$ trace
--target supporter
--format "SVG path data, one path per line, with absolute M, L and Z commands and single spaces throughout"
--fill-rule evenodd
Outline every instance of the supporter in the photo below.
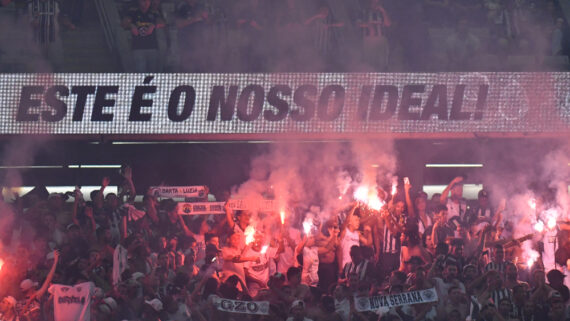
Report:
M 291 305 L 290 311 L 290 315 L 287 319 L 287 321 L 313 321 L 310 319 L 305 317 L 305 304 L 304 302 L 300 300 L 295 300 Z
M 40 320 L 61 308 L 45 297 L 46 287 L 53 283 L 52 294 L 63 293 L 68 288 L 80 288 L 91 296 L 90 319 L 105 320 L 285 320 L 289 318 L 344 321 L 389 319 L 414 320 L 490 320 L 497 321 L 520 320 L 564 320 L 564 305 L 569 290 L 563 286 L 564 274 L 556 270 L 549 271 L 547 285 L 540 258 L 533 269 L 532 291 L 519 277 L 519 272 L 528 270 L 523 264 L 516 265 L 504 260 L 504 248 L 520 246 L 519 241 L 509 239 L 497 240 L 487 236 L 497 233 L 498 225 L 487 225 L 474 234 L 468 220 L 453 219 L 455 226 L 446 222 L 448 207 L 438 202 L 435 226 L 426 228 L 426 233 L 439 242 L 431 254 L 421 244 L 417 223 L 427 216 L 425 195 L 417 196 L 421 203 L 406 214 L 404 203 L 397 196 L 378 212 L 353 203 L 346 216 L 330 214 L 321 229 L 318 213 L 310 222 L 315 227 L 301 236 L 300 220 L 305 210 L 290 210 L 281 225 L 275 213 L 236 212 L 235 219 L 228 202 L 225 215 L 219 215 L 214 225 L 204 216 L 180 216 L 173 200 L 157 201 L 148 194 L 142 204 L 144 215 L 137 220 L 130 218 L 128 206 L 140 205 L 121 202 L 121 196 L 103 194 L 111 180 L 105 179 L 93 202 L 82 202 L 77 192 L 73 204 L 60 203 L 60 196 L 52 195 L 51 201 L 33 205 L 48 218 L 47 232 L 21 239 L 14 251 L 22 257 L 14 260 L 0 247 L 2 259 L 6 258 L 5 270 L 11 272 L 9 279 L 2 274 L 1 292 L 6 297 L 0 304 L 0 320 Z M 359 311 L 358 298 L 366 301 L 369 296 L 396 294 L 417 290 L 423 293 L 432 287 L 438 294 L 437 302 L 388 307 L 373 311 Z M 269 315 L 257 316 L 219 311 L 221 299 L 248 301 L 251 308 L 259 302 L 268 304 Z M 61 232 L 61 244 L 51 243 L 58 251 L 52 253 L 46 239 L 52 240 L 60 219 L 69 228 Z M 392 257 L 386 254 L 396 254 L 398 265 L 379 274 L 374 264 L 387 264 Z M 23 296 L 14 309 L 10 295 L 18 296 L 10 283 L 20 284 Z M 491 262 L 481 261 L 484 245 L 491 247 Z M 253 228 L 257 231 L 251 244 L 245 244 L 245 233 Z M 404 186 L 408 207 L 412 202 L 409 192 L 411 186 Z M 35 218 L 33 210 L 23 212 L 27 221 Z M 119 224 L 117 240 L 113 241 L 113 224 Z M 336 255 L 351 243 L 347 257 Z M 349 259 L 337 275 L 340 259 Z M 127 185 L 132 185 L 132 174 L 124 174 Z M 132 197 L 129 186 L 123 191 Z M 278 271 L 287 268 L 287 277 Z M 41 287 L 33 280 L 44 281 Z M 75 210 L 66 217 L 67 209 Z M 344 226 L 340 235 L 339 222 Z
M 521 285 L 527 288 L 529 287 L 527 283 L 519 280 L 518 269 L 516 265 L 514 263 L 510 262 L 505 262 L 505 287 L 511 290 L 513 290 L 515 286 Z
M 404 227 L 402 223 L 403 219 L 403 202 L 398 201 L 393 209 L 382 209 L 380 213 L 380 218 L 378 226 L 379 233 L 376 238 L 377 242 L 376 244 L 378 253 L 379 273 L 379 278 L 384 278 L 389 272 L 399 268 L 400 264 L 400 250 L 401 246 L 400 239 L 400 235 L 403 231 Z
M 324 292 L 328 292 L 329 286 L 337 281 L 337 270 L 336 255 L 339 245 L 339 226 L 338 221 L 334 219 L 330 219 L 324 224 L 321 232 L 316 241 L 319 247 L 318 253 L 319 257 L 318 275 L 319 279 L 319 288 Z
M 413 220 L 417 223 L 419 235 L 423 235 L 429 226 L 433 225 L 433 221 L 430 215 L 428 215 L 427 208 L 427 194 L 422 191 L 418 193 L 412 204 L 412 201 L 410 197 L 409 192 L 412 186 L 408 183 L 404 185 L 406 200 L 406 204 L 408 211 L 409 217 L 414 219 Z
M 63 60 L 63 52 L 62 41 L 60 36 L 59 23 L 60 5 L 58 1 L 52 0 L 34 0 L 28 2 L 29 21 L 32 29 L 33 40 L 37 45 L 43 58 L 49 59 L 52 63 L 55 70 L 59 70 L 62 66 Z M 53 71 L 52 66 L 39 65 L 36 68 L 44 72 Z
M 160 72 L 159 66 L 158 43 L 156 36 L 155 29 L 164 27 L 165 23 L 163 17 L 157 12 L 151 10 L 151 0 L 138 0 L 136 7 L 131 8 L 123 18 L 122 24 L 125 29 L 129 30 L 132 36 L 132 42 L 131 46 L 133 53 L 134 71 L 139 72 Z
M 208 12 L 198 0 L 186 0 L 177 4 L 175 11 L 176 19 L 176 26 L 178 29 L 178 54 L 182 71 L 189 72 L 197 72 L 204 71 L 203 68 L 207 66 L 207 53 L 204 49 L 208 42 L 207 35 Z
M 431 255 L 425 250 L 421 244 L 419 235 L 416 225 L 408 225 L 406 231 L 402 232 L 400 259 L 400 265 L 399 270 L 404 272 L 406 262 L 409 262 L 412 258 L 416 257 L 422 262 L 427 262 L 431 261 Z
M 465 319 L 469 313 L 469 302 L 466 297 L 465 293 L 457 286 L 453 286 L 448 290 L 448 294 L 445 302 L 440 307 L 438 313 L 438 317 L 442 319 L 449 319 L 454 313 L 459 313 L 460 317 L 459 320 L 465 320 Z
M 45 299 L 44 295 L 50 286 L 56 270 L 60 255 L 58 251 L 54 252 L 54 261 L 48 274 L 41 287 L 37 290 L 38 283 L 28 279 L 23 280 L 20 284 L 20 288 L 22 293 L 22 299 L 17 302 L 16 309 L 18 312 L 19 317 L 31 320 L 40 320 L 41 314 L 41 307 Z
M 238 233 L 234 233 L 229 236 L 228 242 L 228 246 L 222 248 L 222 257 L 224 261 L 223 266 L 224 273 L 223 280 L 227 280 L 230 276 L 235 275 L 239 278 L 241 284 L 245 284 L 245 277 L 244 262 L 254 262 L 258 264 L 260 263 L 260 258 L 251 256 L 251 257 L 244 256 L 245 252 L 249 250 L 248 247 L 243 248 L 241 245 L 241 238 Z M 246 289 L 243 290 L 247 291 Z
M 445 264 L 443 272 L 442 277 L 433 277 L 432 281 L 434 282 L 436 291 L 437 291 L 440 304 L 440 307 L 443 306 L 448 296 L 449 292 L 452 287 L 457 287 L 462 293 L 466 292 L 464 284 L 460 280 L 459 282 L 458 268 L 455 262 L 449 260 L 442 263 L 443 257 L 439 257 L 434 263 L 429 273 L 433 276 L 433 270 L 436 265 L 441 264 Z
M 491 262 L 488 263 L 485 267 L 485 271 L 493 270 L 498 271 L 501 275 L 504 274 L 505 270 L 506 263 L 504 260 L 504 249 L 502 245 L 498 244 L 496 244 L 492 249 Z
M 18 315 L 16 311 L 16 300 L 14 297 L 10 296 L 5 296 L 0 302 L 0 320 L 3 321 L 17 321 L 19 320 Z
M 560 294 L 560 298 L 564 304 L 567 304 L 570 298 L 570 292 L 568 288 L 564 283 L 565 274 L 558 270 L 554 269 L 547 272 L 548 286 L 549 286 Z
M 290 267 L 287 272 L 287 284 L 291 292 L 291 297 L 295 299 L 302 300 L 306 301 L 310 299 L 311 293 L 309 287 L 305 284 L 301 283 L 302 273 L 302 269 L 295 267 Z
M 338 261 L 339 267 L 339 271 L 342 271 L 345 265 L 350 262 L 350 250 L 352 246 L 356 245 L 356 246 L 360 245 L 361 240 L 362 241 L 366 242 L 363 235 L 358 231 L 360 224 L 360 217 L 355 215 L 358 204 L 356 202 L 349 212 L 345 221 L 341 227 L 341 230 L 339 238 L 340 240 L 340 248 Z
M 481 293 L 477 299 L 479 303 L 492 301 L 497 309 L 501 300 L 506 298 L 510 301 L 512 300 L 512 296 L 511 291 L 503 286 L 503 281 L 502 281 L 500 273 L 495 270 L 491 270 L 486 273 L 486 280 L 487 286 L 485 290 Z
M 435 244 L 445 243 L 448 238 L 452 238 L 455 235 L 453 227 L 448 221 L 448 208 L 442 205 L 435 209 L 435 216 L 434 214 L 435 223 L 432 229 L 432 236 L 431 241 Z
M 512 289 L 512 293 L 513 295 L 512 300 L 513 306 L 511 316 L 520 320 L 523 318 L 525 306 L 529 298 L 528 291 L 528 285 L 521 284 L 515 285 Z
M 269 262 L 275 258 L 279 254 L 280 248 L 276 247 L 275 243 L 267 245 L 262 245 L 260 238 L 254 241 L 252 246 L 243 254 L 247 257 L 258 257 L 259 261 L 250 261 L 245 263 L 245 274 L 250 296 L 256 297 L 259 291 L 266 288 L 269 280 Z
M 463 197 L 463 177 L 459 176 L 454 178 L 444 190 L 441 195 L 440 199 L 440 203 L 446 206 L 448 211 L 446 216 L 447 220 L 457 216 L 462 222 L 466 214 L 467 206 L 464 198 Z
M 391 21 L 389 16 L 384 7 L 380 4 L 381 0 L 367 0 L 368 3 L 362 12 L 362 15 L 357 23 L 361 30 L 362 46 L 362 58 L 363 62 L 369 65 L 372 71 L 385 71 L 388 66 L 389 50 L 388 40 L 386 36 L 386 28 L 391 27 Z
M 553 32 L 552 30 L 551 43 L 551 55 L 555 56 L 558 55 L 562 55 L 563 53 L 563 45 L 565 26 L 565 22 L 563 18 L 557 18 L 555 24 Z

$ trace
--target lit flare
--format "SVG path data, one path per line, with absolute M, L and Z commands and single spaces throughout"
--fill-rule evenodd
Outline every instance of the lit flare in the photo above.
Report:
M 254 241 L 255 229 L 254 227 L 250 225 L 250 226 L 247 227 L 244 232 L 245 238 L 245 244 L 248 245 Z
M 303 229 L 305 234 L 308 236 L 310 235 L 310 232 L 312 228 L 313 224 L 309 221 L 304 221 L 302 225 L 303 225 Z
M 535 198 L 531 198 L 528 200 L 528 204 L 531 209 L 535 210 L 536 208 L 536 200 Z
M 356 189 L 354 194 L 354 198 L 359 201 L 365 204 L 370 208 L 374 210 L 380 210 L 384 205 L 384 201 L 380 200 L 378 196 L 375 192 L 375 189 L 371 189 L 366 186 L 361 186 Z
M 285 221 L 285 213 L 286 212 L 282 211 L 281 210 L 280 215 L 281 224 L 284 225 Z
M 544 231 L 544 223 L 542 221 L 538 221 L 538 222 L 534 224 L 533 228 L 538 232 L 540 232 L 540 233 Z
M 266 253 L 268 249 L 268 245 L 264 245 L 261 250 L 260 252 L 261 254 L 265 254 Z
M 537 260 L 539 256 L 539 255 L 536 251 L 532 251 L 529 253 L 529 257 L 527 261 L 527 267 L 530 268 L 532 267 Z

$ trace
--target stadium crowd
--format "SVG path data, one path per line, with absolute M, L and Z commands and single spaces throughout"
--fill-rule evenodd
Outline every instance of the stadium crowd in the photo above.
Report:
M 282 213 L 231 209 L 226 201 L 223 214 L 181 215 L 174 200 L 147 193 L 142 203 L 134 203 L 136 193 L 131 170 L 126 168 L 118 194 L 105 192 L 111 181 L 104 177 L 100 190 L 92 191 L 90 201 L 85 201 L 79 189 L 65 194 L 49 194 L 41 187 L 13 201 L 0 203 L 2 214 L 0 260 L 0 321 L 71 320 L 289 320 L 301 321 L 316 320 L 396 320 L 569 321 L 568 306 L 570 293 L 564 282 L 569 247 L 568 222 L 557 224 L 559 248 L 556 255 L 558 269 L 545 270 L 541 256 L 529 264 L 520 246 L 528 241 L 541 254 L 542 238 L 535 235 L 514 239 L 512 233 L 515 223 L 504 212 L 504 203 L 492 207 L 487 190 L 481 190 L 471 206 L 463 198 L 463 179 L 457 176 L 442 192 L 429 199 L 424 192 L 411 193 L 412 187 L 406 179 L 400 192 L 390 194 L 378 188 L 378 197 L 387 202 L 377 210 L 356 201 L 334 213 L 322 213 L 319 208 L 291 206 Z M 363 309 L 361 299 L 384 295 L 397 302 Z M 545 193 L 536 200 L 537 213 L 546 207 L 550 197 Z M 208 201 L 206 197 L 194 201 Z
M 364 0 L 345 2 L 319 0 L 259 1 L 255 0 L 233 1 L 215 1 L 183 0 L 168 6 L 161 5 L 161 0 L 137 0 L 135 4 L 123 10 L 123 27 L 131 32 L 134 57 L 139 71 L 165 70 L 167 63 L 159 58 L 171 50 L 179 60 L 172 71 L 196 72 L 217 72 L 334 71 L 441 71 L 497 70 L 519 57 L 520 63 L 528 65 L 543 65 L 545 57 L 568 55 L 568 30 L 563 11 L 556 1 L 504 0 L 452 1 L 448 0 L 399 1 L 383 0 Z M 158 36 L 165 38 L 169 35 L 177 39 L 156 39 L 161 28 L 176 31 Z
M 569 36 L 567 18 L 557 0 L 538 1 L 532 0 L 357 0 L 353 1 L 319 0 L 260 1 L 256 0 L 228 1 L 224 0 L 116 0 L 122 21 L 114 21 L 114 26 L 103 26 L 116 33 L 126 32 L 126 41 L 131 41 L 133 69 L 140 72 L 277 72 L 416 71 L 489 71 L 568 70 Z M 85 0 L 2 0 L 0 10 L 4 7 L 15 8 L 14 20 L 26 20 L 32 31 L 34 40 L 52 60 L 67 55 L 61 46 L 71 32 L 81 33 L 84 18 L 102 14 L 87 8 Z M 58 70 L 66 65 L 60 60 Z M 73 42 L 62 47 L 73 48 Z

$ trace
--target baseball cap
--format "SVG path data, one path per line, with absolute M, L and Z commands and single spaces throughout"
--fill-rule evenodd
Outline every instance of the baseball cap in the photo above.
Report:
M 23 292 L 27 291 L 32 288 L 38 286 L 38 282 L 35 282 L 30 279 L 24 279 L 20 284 L 20 288 Z
M 68 231 L 72 229 L 73 228 L 78 228 L 80 227 L 76 224 L 74 223 L 70 223 L 72 224 L 67 225 L 66 230 L 68 230 Z
M 131 275 L 131 279 L 136 280 L 134 281 L 138 281 L 138 279 L 143 277 L 145 276 L 144 273 L 140 272 L 135 272 Z
M 299 307 L 302 308 L 306 307 L 305 306 L 304 301 L 300 300 L 295 300 L 291 305 L 290 310 L 292 310 Z
M 160 312 L 163 308 L 163 303 L 158 299 L 156 298 L 149 301 L 150 300 L 145 300 L 145 303 L 151 306 L 156 312 Z
M 560 271 L 561 270 L 554 269 L 552 270 L 550 270 L 547 274 L 547 278 L 549 281 L 552 280 L 559 278 L 565 278 L 565 274 Z

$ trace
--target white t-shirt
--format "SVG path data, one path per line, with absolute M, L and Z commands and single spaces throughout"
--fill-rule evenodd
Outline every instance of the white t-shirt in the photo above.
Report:
M 286 275 L 288 269 L 293 266 L 296 266 L 296 261 L 294 248 L 292 246 L 294 247 L 300 242 L 301 238 L 299 230 L 293 228 L 289 228 L 289 235 L 292 240 L 296 244 L 290 244 L 286 238 L 284 241 L 284 251 L 279 255 L 279 259 L 277 265 L 277 272 L 281 273 Z
M 433 280 L 435 284 L 435 288 L 438 295 L 439 301 L 439 305 L 444 305 L 447 298 L 449 289 L 454 286 L 458 286 L 462 293 L 466 293 L 466 290 L 464 285 L 461 281 L 456 284 L 453 282 L 446 283 L 443 279 L 436 277 Z
M 446 206 L 448 211 L 447 214 L 447 218 L 448 220 L 454 216 L 458 216 L 462 219 L 464 218 L 466 213 L 467 207 L 467 205 L 464 199 L 461 199 L 459 203 L 455 203 L 451 198 L 448 198 L 447 201 Z
M 318 247 L 315 246 L 311 247 L 304 246 L 303 251 L 303 259 L 302 282 L 308 286 L 317 287 L 319 279 L 318 272 L 319 261 L 318 254 Z
M 258 263 L 250 261 L 244 263 L 244 266 L 247 270 L 249 275 L 257 279 L 263 281 L 266 285 L 269 280 L 269 261 L 276 256 L 277 248 L 269 247 L 264 255 L 259 252 L 257 252 L 252 249 L 248 249 L 244 255 L 246 257 L 260 257 L 260 262 Z
M 358 246 L 360 245 L 359 233 L 357 229 L 353 232 L 352 232 L 347 228 L 344 236 L 342 240 L 341 241 L 342 261 L 342 265 L 341 266 L 343 267 L 348 263 L 352 261 L 350 255 L 350 248 L 355 245 Z
M 91 282 L 86 282 L 71 286 L 55 284 L 51 285 L 48 291 L 54 296 L 54 312 L 55 320 L 60 321 L 90 321 L 90 312 L 91 296 L 94 290 L 94 284 Z
M 223 263 L 223 282 L 232 275 L 237 275 L 245 284 L 245 278 L 244 263 L 237 263 L 230 260 L 225 260 L 224 258 Z M 223 258 L 241 256 L 241 250 L 229 247 L 224 247 L 221 249 Z

